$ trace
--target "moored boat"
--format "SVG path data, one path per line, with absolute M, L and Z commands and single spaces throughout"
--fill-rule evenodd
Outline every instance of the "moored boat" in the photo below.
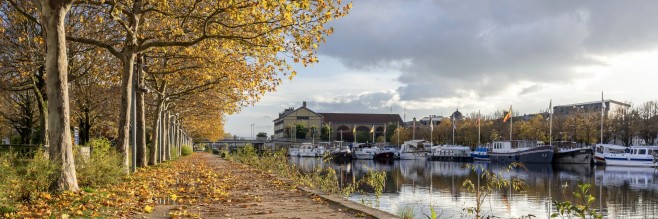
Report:
M 605 164 L 608 166 L 627 166 L 650 167 L 658 167 L 658 146 L 632 146 L 625 149 L 624 153 L 606 154 L 605 157 Z
M 605 155 L 625 153 L 624 152 L 627 147 L 619 145 L 609 144 L 596 144 L 594 154 L 594 163 L 597 164 L 605 164 Z
M 317 155 L 317 149 L 310 143 L 302 143 L 299 150 L 299 156 L 302 157 L 316 157 Z
M 490 161 L 489 153 L 491 150 L 490 146 L 480 146 L 475 149 L 475 151 L 471 152 L 471 157 L 475 158 L 473 159 L 475 160 L 486 161 Z
M 473 162 L 475 158 L 471 156 L 471 152 L 470 148 L 466 146 L 450 145 L 443 145 L 445 146 L 433 147 L 430 156 L 430 160 L 435 161 L 443 161 L 464 162 Z
M 378 150 L 376 147 L 362 143 L 358 143 L 352 146 L 352 151 L 353 158 L 357 159 L 366 160 L 372 160 Z
M 492 150 L 489 155 L 492 162 L 511 162 L 534 163 L 551 163 L 554 153 L 553 146 L 549 145 L 545 145 L 540 141 L 536 141 L 516 140 L 514 141 L 494 141 L 492 144 Z
M 428 152 L 430 148 L 430 144 L 427 141 L 423 140 L 411 140 L 409 141 L 405 141 L 401 146 L 401 148 L 399 152 L 399 158 L 402 160 L 425 160 Z
M 578 147 L 575 142 L 562 141 L 558 142 L 553 142 L 552 144 L 555 150 L 553 158 L 553 163 L 575 163 L 588 164 L 592 162 L 593 152 L 592 147 L 586 146 Z
M 349 147 L 347 146 L 339 146 L 330 152 L 329 156 L 334 160 L 351 160 L 352 158 L 352 153 Z
M 299 155 L 299 146 L 297 145 L 293 145 L 288 148 L 288 152 L 287 155 L 291 157 L 298 157 Z

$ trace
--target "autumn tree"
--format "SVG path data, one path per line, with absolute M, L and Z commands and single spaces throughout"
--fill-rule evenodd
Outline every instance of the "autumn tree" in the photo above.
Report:
M 318 43 L 322 42 L 333 31 L 324 27 L 325 23 L 334 18 L 344 16 L 350 6 L 342 6 L 339 2 L 329 1 L 288 1 L 282 2 L 236 1 L 205 2 L 188 0 L 148 1 L 137 0 L 133 1 L 102 1 L 86 1 L 84 7 L 94 7 L 96 10 L 87 14 L 94 17 L 86 20 L 96 20 L 115 30 L 116 35 L 91 38 L 86 35 L 75 35 L 68 37 L 71 41 L 90 44 L 106 49 L 121 62 L 122 70 L 121 103 L 119 125 L 118 149 L 124 156 L 127 166 L 128 130 L 129 113 L 132 92 L 134 66 L 139 54 L 150 50 L 183 47 L 193 47 L 203 42 L 210 42 L 222 49 L 226 43 L 234 45 L 229 51 L 249 57 L 250 61 L 266 68 L 265 73 L 273 77 L 281 71 L 292 77 L 295 73 L 280 54 L 285 53 L 293 60 L 304 64 L 317 62 L 315 51 Z

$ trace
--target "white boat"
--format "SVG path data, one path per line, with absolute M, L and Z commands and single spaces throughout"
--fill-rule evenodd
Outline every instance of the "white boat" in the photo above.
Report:
M 515 140 L 513 141 L 494 141 L 492 144 L 492 151 L 488 154 L 492 162 L 511 162 L 534 163 L 552 163 L 554 152 L 553 146 L 549 145 L 544 145 L 544 143 L 540 141 Z
M 299 146 L 295 145 L 293 145 L 288 148 L 288 156 L 293 157 L 298 157 L 299 155 Z
M 624 153 L 608 154 L 605 155 L 605 162 L 607 166 L 627 166 L 650 167 L 658 167 L 658 146 L 632 146 L 625 149 Z
M 302 143 L 299 150 L 299 156 L 302 157 L 316 157 L 317 155 L 317 149 L 310 143 Z
M 610 144 L 597 144 L 595 147 L 594 156 L 594 160 L 595 164 L 604 164 L 605 162 L 605 156 L 611 154 L 615 154 L 624 153 L 624 152 L 627 147 L 618 145 Z
M 471 162 L 475 159 L 471 155 L 471 151 L 469 147 L 465 146 L 453 145 L 444 145 L 439 147 L 433 147 L 432 152 L 431 150 L 430 160 L 437 161 L 444 161 L 465 162 Z
M 427 141 L 423 140 L 412 140 L 408 141 L 405 141 L 401 146 L 401 148 L 399 152 L 399 158 L 402 160 L 425 160 L 428 152 L 431 146 Z
M 586 146 L 578 147 L 575 142 L 563 141 L 559 141 L 557 142 L 553 142 L 552 144 L 556 150 L 556 152 L 553 157 L 553 163 L 575 163 L 590 164 L 593 158 L 592 153 L 592 149 L 590 146 Z
M 471 153 L 471 157 L 475 158 L 473 159 L 475 160 L 486 161 L 490 161 L 489 152 L 491 152 L 491 146 L 489 145 L 485 145 L 487 146 L 482 146 L 478 147 Z
M 378 151 L 378 148 L 367 145 L 363 143 L 358 143 L 355 145 L 353 145 L 352 149 L 353 153 L 352 151 L 353 158 L 357 159 L 366 160 L 373 160 L 375 155 Z

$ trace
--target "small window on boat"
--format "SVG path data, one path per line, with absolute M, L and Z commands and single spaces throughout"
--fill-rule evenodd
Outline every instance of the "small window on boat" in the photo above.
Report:
M 639 153 L 638 154 L 642 155 L 646 154 L 646 149 L 639 149 Z

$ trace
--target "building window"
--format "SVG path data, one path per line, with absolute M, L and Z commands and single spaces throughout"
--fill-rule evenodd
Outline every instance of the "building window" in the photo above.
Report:
M 309 117 L 307 116 L 299 116 L 298 115 L 297 120 L 309 120 Z

